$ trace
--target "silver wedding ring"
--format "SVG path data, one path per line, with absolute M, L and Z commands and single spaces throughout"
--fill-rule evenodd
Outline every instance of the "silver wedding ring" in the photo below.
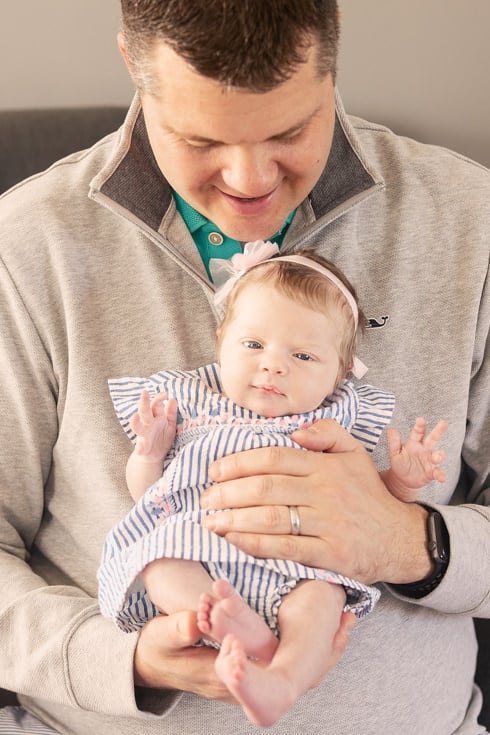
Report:
M 292 505 L 288 506 L 289 510 L 291 527 L 291 534 L 296 536 L 300 534 L 300 519 L 297 506 Z

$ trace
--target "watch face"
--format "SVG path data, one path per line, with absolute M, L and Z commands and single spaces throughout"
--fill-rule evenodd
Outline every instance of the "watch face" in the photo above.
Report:
M 440 566 L 448 563 L 449 557 L 449 538 L 446 526 L 442 517 L 437 511 L 429 512 L 428 521 L 429 550 L 434 561 Z

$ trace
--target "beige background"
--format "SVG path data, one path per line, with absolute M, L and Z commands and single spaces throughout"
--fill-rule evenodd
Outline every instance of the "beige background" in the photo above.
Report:
M 490 25 L 490 0 L 341 0 L 343 29 L 340 60 L 339 85 L 349 111 L 389 125 L 398 132 L 452 148 L 490 166 L 490 44 L 488 40 Z M 68 105 L 128 104 L 132 94 L 132 88 L 114 42 L 119 23 L 119 1 L 112 0 L 0 0 L 0 109 Z

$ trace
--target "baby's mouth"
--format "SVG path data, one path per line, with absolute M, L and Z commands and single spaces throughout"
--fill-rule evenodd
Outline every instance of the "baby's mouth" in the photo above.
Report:
M 255 386 L 257 390 L 274 395 L 284 395 L 276 386 L 267 384 L 259 384 Z

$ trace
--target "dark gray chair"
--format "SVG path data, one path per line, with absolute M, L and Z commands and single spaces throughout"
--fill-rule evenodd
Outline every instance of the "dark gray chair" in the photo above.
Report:
M 125 115 L 126 109 L 121 107 L 89 107 L 82 108 L 39 109 L 0 111 L 0 193 L 19 181 L 34 173 L 41 171 L 55 161 L 68 154 L 88 147 L 105 135 L 119 127 Z M 477 671 L 477 680 L 484 693 L 484 704 L 480 721 L 490 730 L 490 620 L 476 620 L 475 624 L 480 646 Z M 0 706 L 15 701 L 15 696 L 0 689 Z
M 483 692 L 484 700 L 482 710 L 479 720 L 487 729 L 490 733 L 490 619 L 475 619 L 475 625 L 479 646 L 479 650 L 476 676 L 476 680 Z
M 99 139 L 120 126 L 126 113 L 126 108 L 118 107 L 85 107 L 87 108 L 33 109 L 0 111 L 0 194 L 19 181 L 46 168 L 55 161 L 73 152 L 87 148 Z

